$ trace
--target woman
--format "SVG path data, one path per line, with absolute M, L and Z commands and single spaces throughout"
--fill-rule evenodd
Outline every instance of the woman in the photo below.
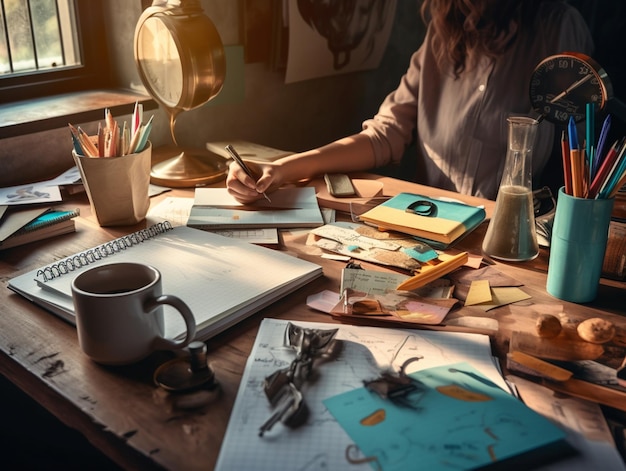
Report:
M 566 51 L 576 51 L 590 55 L 593 48 L 591 36 L 581 15 L 572 7 L 557 1 L 527 0 L 425 0 L 422 6 L 422 15 L 428 27 L 424 43 L 412 57 L 407 73 L 403 76 L 397 89 L 388 95 L 373 118 L 365 121 L 361 132 L 318 148 L 286 157 L 270 164 L 252 165 L 260 177 L 256 182 L 245 174 L 238 165 L 231 165 L 226 182 L 229 192 L 242 202 L 255 200 L 285 183 L 329 173 L 361 171 L 399 162 L 416 131 L 417 141 L 418 175 L 412 178 L 424 184 L 495 200 L 503 169 L 507 139 L 506 117 L 512 114 L 533 114 L 528 93 L 530 76 L 535 66 L 547 56 Z M 552 125 L 542 121 L 533 153 L 533 176 L 539 178 L 551 154 L 554 134 Z

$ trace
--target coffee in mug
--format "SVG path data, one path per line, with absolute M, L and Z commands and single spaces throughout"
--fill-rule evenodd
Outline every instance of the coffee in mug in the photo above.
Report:
M 154 267 L 138 263 L 112 263 L 94 267 L 78 275 L 72 282 L 72 295 L 74 304 L 79 344 L 84 353 L 96 362 L 111 365 L 120 365 L 133 363 L 141 360 L 156 350 L 178 349 L 186 346 L 194 339 L 196 328 L 194 316 L 184 301 L 174 295 L 162 294 L 162 280 L 160 272 Z M 164 332 L 164 305 L 173 306 L 183 318 L 187 329 L 185 339 L 179 340 L 166 338 Z

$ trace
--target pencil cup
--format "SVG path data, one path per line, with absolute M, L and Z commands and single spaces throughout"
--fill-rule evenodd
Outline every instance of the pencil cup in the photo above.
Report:
M 143 220 L 149 208 L 149 190 L 151 159 L 151 144 L 149 141 L 141 152 L 117 157 L 87 157 L 79 155 L 72 151 L 73 157 L 80 172 L 91 206 L 92 210 L 101 226 L 133 225 Z
M 588 199 L 569 196 L 562 187 L 559 191 L 551 240 L 547 282 L 547 292 L 562 300 L 579 303 L 592 301 L 596 296 L 603 265 L 613 204 L 614 199 Z

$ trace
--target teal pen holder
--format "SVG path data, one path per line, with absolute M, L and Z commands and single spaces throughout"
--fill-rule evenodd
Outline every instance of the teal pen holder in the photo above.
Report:
M 596 297 L 606 249 L 609 227 L 614 199 L 588 199 L 569 196 L 562 187 L 559 191 L 551 240 L 547 282 L 547 290 L 549 294 L 563 300 L 578 303 L 590 302 Z

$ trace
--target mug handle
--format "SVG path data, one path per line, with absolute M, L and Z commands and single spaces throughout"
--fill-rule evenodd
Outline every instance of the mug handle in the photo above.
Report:
M 182 348 L 188 345 L 194 339 L 196 331 L 196 324 L 195 319 L 190 309 L 184 301 L 173 295 L 162 295 L 158 297 L 147 301 L 144 307 L 147 312 L 151 312 L 163 305 L 169 305 L 176 309 L 182 316 L 186 325 L 186 335 L 184 339 L 179 341 L 166 338 L 157 338 L 154 345 L 156 349 L 171 349 Z

